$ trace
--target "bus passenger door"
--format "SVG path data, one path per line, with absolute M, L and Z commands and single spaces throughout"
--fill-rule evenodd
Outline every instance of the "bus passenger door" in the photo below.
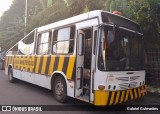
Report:
M 75 97 L 80 97 L 78 96 L 82 95 L 83 89 L 82 85 L 83 87 L 83 76 L 84 62 L 84 49 L 85 39 L 85 35 L 83 31 L 82 30 L 78 30 L 77 46 L 77 64 L 76 73 L 76 77 L 75 92 Z
M 98 35 L 98 27 L 93 27 L 92 30 L 93 31 L 92 34 L 93 41 L 92 46 L 92 54 L 91 58 L 92 56 L 91 63 L 91 73 L 90 88 L 90 102 L 93 102 L 94 100 L 94 79 L 96 71 L 96 64 L 97 60 L 96 57 L 97 53 L 97 49 Z
M 77 92 L 76 90 L 76 95 L 79 95 L 81 100 L 84 100 L 88 102 L 90 101 L 91 80 L 91 68 L 92 60 L 91 62 L 92 58 L 92 42 L 93 38 L 92 31 L 92 27 L 87 27 L 89 28 L 83 28 L 83 30 L 79 30 L 78 32 L 78 36 L 77 40 L 78 38 L 77 47 L 77 71 L 76 86 Z

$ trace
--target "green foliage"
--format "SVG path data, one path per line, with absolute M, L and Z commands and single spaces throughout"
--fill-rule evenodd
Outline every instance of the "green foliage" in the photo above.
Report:
M 87 5 L 85 5 L 84 9 L 83 7 L 82 13 L 90 12 L 89 11 L 89 9 Z
M 14 39 L 19 38 L 16 35 L 20 34 L 24 29 L 24 15 L 25 1 L 23 0 L 14 0 L 12 6 L 11 5 L 10 10 L 6 11 L 1 18 L 0 25 L 0 39 L 4 39 L 2 40 L 0 40 L 1 44 L 3 44 L 4 48 L 8 48 L 11 47 L 12 43 L 15 40 L 13 39 L 14 40 L 10 40 L 14 37 L 12 36 L 17 37 Z
M 145 41 L 146 46 L 149 47 L 154 47 L 160 44 L 159 37 L 159 33 L 158 33 L 160 28 L 159 23 L 160 25 L 160 20 L 157 16 L 157 14 L 160 13 L 160 11 L 158 12 L 158 3 L 160 3 L 160 0 L 130 0 L 130 3 L 129 1 L 128 6 L 125 13 L 126 13 L 127 16 L 133 20 L 139 23 L 144 33 Z
M 106 10 L 110 12 L 117 11 L 115 10 L 123 12 L 126 8 L 127 6 L 127 4 L 129 0 L 106 0 L 105 5 L 105 10 Z

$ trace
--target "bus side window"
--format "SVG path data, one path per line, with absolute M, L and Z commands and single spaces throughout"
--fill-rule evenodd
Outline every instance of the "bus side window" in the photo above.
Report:
M 72 26 L 71 29 L 70 38 L 69 49 L 69 53 L 73 53 L 74 49 L 74 43 L 75 31 L 75 26 Z
M 46 32 L 38 35 L 37 46 L 37 54 L 42 55 L 49 54 L 50 50 L 50 44 L 51 36 L 52 32 Z
M 64 28 L 57 30 L 54 31 L 53 44 L 53 55 L 54 53 L 57 54 L 64 54 L 73 53 L 74 40 L 75 32 L 75 27 L 66 27 L 68 28 Z

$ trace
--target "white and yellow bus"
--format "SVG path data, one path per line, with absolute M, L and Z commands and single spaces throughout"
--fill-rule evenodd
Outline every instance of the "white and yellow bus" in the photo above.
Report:
M 5 70 L 5 74 L 9 76 L 9 81 L 13 83 L 18 79 L 52 90 L 55 98 L 60 102 L 64 102 L 68 96 L 74 98 L 96 105 L 115 105 L 129 100 L 133 100 L 142 97 L 146 94 L 145 75 L 143 53 L 143 35 L 138 24 L 122 16 L 99 10 L 96 10 L 76 16 L 44 26 L 35 29 L 11 48 L 8 51 L 6 55 Z

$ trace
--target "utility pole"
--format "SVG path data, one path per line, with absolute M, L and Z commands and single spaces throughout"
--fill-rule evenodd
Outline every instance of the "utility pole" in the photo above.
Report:
M 25 7 L 25 28 L 24 37 L 27 33 L 26 29 L 27 23 L 27 16 L 28 4 L 28 0 L 26 0 Z

